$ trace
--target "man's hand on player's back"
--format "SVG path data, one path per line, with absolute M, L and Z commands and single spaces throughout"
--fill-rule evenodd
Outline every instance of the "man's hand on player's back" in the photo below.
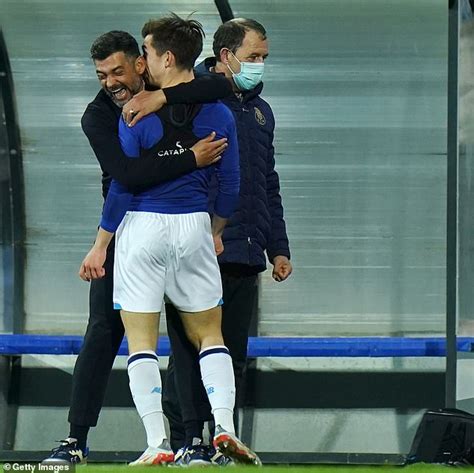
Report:
M 213 132 L 206 137 L 202 139 L 190 148 L 194 152 L 197 166 L 199 168 L 208 166 L 215 163 L 221 159 L 221 156 L 227 147 L 227 138 L 223 138 L 214 141 L 216 134 Z

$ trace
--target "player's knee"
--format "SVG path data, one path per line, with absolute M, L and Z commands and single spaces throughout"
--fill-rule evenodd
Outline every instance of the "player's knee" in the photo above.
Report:
M 219 329 L 212 331 L 187 331 L 186 334 L 188 339 L 196 349 L 197 351 L 201 351 L 201 350 L 210 346 L 224 345 L 223 339 Z
M 187 338 L 198 351 L 209 346 L 224 345 L 221 328 L 221 316 L 220 307 L 217 307 L 203 312 L 190 315 L 182 315 L 183 324 Z

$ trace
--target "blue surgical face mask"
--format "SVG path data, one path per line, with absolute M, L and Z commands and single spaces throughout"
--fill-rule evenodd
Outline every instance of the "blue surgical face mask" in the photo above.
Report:
M 228 63 L 227 66 L 232 73 L 233 79 L 237 87 L 241 90 L 251 90 L 257 86 L 262 80 L 263 75 L 264 71 L 264 62 L 242 62 L 238 60 L 234 54 L 230 51 L 239 63 L 241 67 L 239 73 L 234 73 Z

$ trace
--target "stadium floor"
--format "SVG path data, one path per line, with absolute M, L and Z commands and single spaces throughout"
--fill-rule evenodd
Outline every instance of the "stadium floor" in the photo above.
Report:
M 292 473 L 308 473 L 312 472 L 331 473 L 400 473 L 402 469 L 406 473 L 428 473 L 446 471 L 446 466 L 423 464 L 418 464 L 405 467 L 397 466 L 385 466 L 387 465 L 375 466 L 345 465 L 319 465 L 297 466 L 288 465 L 274 466 L 264 466 L 265 473 L 282 473 L 290 469 Z M 111 473 L 128 467 L 124 466 L 114 465 L 87 465 L 87 473 Z M 231 472 L 236 473 L 247 472 L 251 469 L 257 469 L 257 467 L 245 466 L 239 467 L 231 467 Z M 137 473 L 142 472 L 149 472 L 149 467 L 135 468 L 132 470 Z M 187 468 L 186 471 L 203 471 L 203 468 L 196 467 L 191 469 Z M 474 468 L 469 468 L 470 471 L 474 471 Z

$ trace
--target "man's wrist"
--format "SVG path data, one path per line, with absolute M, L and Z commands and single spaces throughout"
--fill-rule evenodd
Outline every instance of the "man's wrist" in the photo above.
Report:
M 113 238 L 114 232 L 107 230 L 101 225 L 99 228 L 98 234 L 93 247 L 94 249 L 99 251 L 103 251 L 107 250 L 108 246 Z
M 281 254 L 276 254 L 276 256 L 275 254 L 271 260 L 272 263 L 274 263 L 277 258 L 284 258 L 289 261 L 289 257 L 287 255 Z
M 211 230 L 213 237 L 217 238 L 222 237 L 227 221 L 227 218 L 220 217 L 220 216 L 214 213 L 212 217 L 211 228 Z
M 100 242 L 96 241 L 93 246 L 93 249 L 99 251 L 103 251 L 107 249 L 108 245 L 108 243 L 104 242 Z
M 154 92 L 157 94 L 157 98 L 160 102 L 163 105 L 167 104 L 167 97 L 163 89 L 161 89 Z
M 176 101 L 172 99 L 175 98 L 175 88 L 173 87 L 168 87 L 166 88 L 161 89 L 158 91 L 162 92 L 165 104 L 172 104 Z

